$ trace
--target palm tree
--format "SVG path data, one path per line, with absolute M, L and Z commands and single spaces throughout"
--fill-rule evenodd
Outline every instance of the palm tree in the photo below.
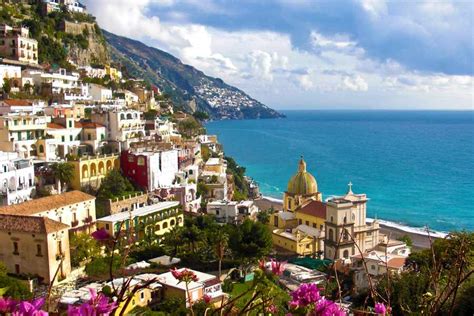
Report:
M 228 246 L 228 242 L 229 238 L 227 234 L 220 230 L 215 234 L 214 238 L 214 241 L 215 251 L 219 261 L 218 273 L 219 279 L 219 281 L 221 277 L 222 261 L 224 257 L 226 250 Z
M 183 228 L 181 227 L 175 226 L 169 231 L 163 235 L 161 241 L 160 239 L 160 244 L 170 251 L 168 251 L 170 253 L 172 258 L 178 257 L 177 256 L 179 252 L 179 247 L 183 245 L 184 243 L 183 236 L 182 238 Z
M 58 189 L 57 187 L 58 192 L 62 192 L 61 188 L 66 186 L 71 182 L 74 177 L 74 167 L 72 164 L 64 162 L 65 163 L 54 163 L 51 167 L 54 176 L 58 183 Z
M 188 227 L 183 231 L 183 235 L 182 236 L 188 243 L 189 246 L 190 244 L 191 251 L 194 255 L 196 248 L 196 243 L 202 241 L 203 237 L 203 235 L 200 229 L 194 225 L 193 225 L 189 227 Z

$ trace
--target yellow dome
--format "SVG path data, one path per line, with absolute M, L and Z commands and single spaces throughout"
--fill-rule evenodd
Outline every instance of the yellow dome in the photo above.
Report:
M 314 194 L 318 192 L 317 184 L 316 180 L 313 175 L 306 171 L 306 164 L 302 157 L 299 163 L 298 172 L 291 178 L 288 184 L 287 192 L 291 194 L 300 195 L 309 195 Z

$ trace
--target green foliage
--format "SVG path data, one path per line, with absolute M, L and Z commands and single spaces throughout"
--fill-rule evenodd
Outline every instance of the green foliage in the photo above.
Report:
M 247 264 L 255 262 L 259 259 L 269 254 L 272 247 L 272 237 L 269 228 L 260 222 L 254 222 L 248 219 L 246 219 L 240 226 L 234 226 L 230 234 L 229 243 L 230 248 L 233 254 L 236 258 L 240 259 L 243 264 Z
M 197 111 L 193 113 L 194 118 L 200 121 L 204 121 L 209 119 L 209 115 L 205 112 L 199 111 Z
M 165 315 L 184 316 L 188 315 L 188 311 L 185 306 L 185 302 L 183 299 L 177 298 L 167 298 L 158 304 L 154 309 L 157 312 L 161 312 L 166 313 L 162 315 Z
M 8 288 L 4 296 L 10 297 L 17 300 L 26 300 L 32 298 L 32 293 L 30 292 L 26 283 L 19 280 L 15 278 L 5 275 L 0 275 L 0 288 Z
M 70 240 L 71 258 L 71 263 L 74 268 L 78 266 L 87 259 L 91 259 L 100 256 L 101 252 L 100 246 L 98 245 L 97 241 L 87 234 L 80 234 L 76 235 L 72 235 Z
M 260 211 L 257 215 L 257 220 L 261 223 L 266 225 L 267 224 L 270 222 L 270 212 L 267 210 L 263 210 L 265 211 Z
M 85 269 L 86 274 L 90 277 L 95 277 L 99 278 L 108 277 L 110 269 L 110 265 L 112 261 L 112 257 L 110 255 L 105 257 L 94 257 L 90 262 L 86 264 Z M 113 260 L 112 269 L 114 273 L 122 266 L 122 262 L 123 258 L 117 255 L 114 255 Z
M 120 197 L 135 191 L 133 186 L 128 179 L 122 176 L 120 172 L 116 170 L 111 170 L 103 180 L 99 189 L 98 196 L 101 199 L 112 199 L 118 197 Z
M 74 166 L 70 163 L 55 163 L 51 165 L 51 168 L 54 176 L 57 180 L 61 182 L 62 185 L 69 184 L 71 184 L 70 183 L 74 177 Z
M 0 276 L 4 276 L 7 275 L 7 269 L 6 265 L 2 262 L 0 260 Z
M 244 178 L 246 169 L 238 165 L 235 160 L 231 157 L 226 156 L 224 159 L 227 161 L 227 172 L 233 175 L 233 179 L 236 189 L 234 193 L 234 200 L 246 200 L 248 197 L 248 190 L 246 182 Z
M 4 78 L 3 81 L 3 92 L 6 93 L 10 93 L 11 89 L 10 81 L 6 78 Z
M 145 261 L 161 256 L 165 254 L 165 251 L 161 246 L 157 245 L 146 245 L 148 246 L 139 247 L 138 249 L 134 249 L 129 255 L 135 262 L 144 261 Z
M 226 292 L 227 293 L 231 293 L 233 290 L 234 284 L 232 280 L 230 279 L 225 279 L 223 283 L 222 284 L 222 291 Z
M 177 126 L 179 133 L 183 135 L 186 138 L 190 138 L 194 136 L 196 136 L 200 134 L 202 130 L 202 126 L 197 120 L 192 117 L 188 117 L 188 118 L 182 120 L 178 122 Z
M 410 236 L 406 234 L 396 239 L 403 242 L 405 242 L 408 247 L 412 247 L 413 246 L 413 242 Z
M 156 110 L 148 110 L 150 111 L 144 112 L 144 116 L 145 120 L 154 120 L 156 117 L 158 113 Z
M 206 197 L 209 193 L 209 189 L 208 185 L 201 181 L 199 181 L 197 185 L 197 197 Z
M 204 162 L 206 162 L 211 156 L 211 152 L 209 148 L 205 145 L 201 145 L 201 156 Z

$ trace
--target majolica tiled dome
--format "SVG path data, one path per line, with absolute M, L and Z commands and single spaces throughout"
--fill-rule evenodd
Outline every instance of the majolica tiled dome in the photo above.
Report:
M 290 180 L 288 184 L 287 192 L 291 194 L 298 195 L 309 195 L 314 194 L 318 192 L 317 184 L 316 180 L 313 175 L 306 171 L 306 164 L 302 157 L 299 162 L 298 171 Z

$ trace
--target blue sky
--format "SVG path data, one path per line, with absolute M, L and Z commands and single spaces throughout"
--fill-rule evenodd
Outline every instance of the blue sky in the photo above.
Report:
M 101 26 L 111 32 L 136 39 L 174 54 L 184 62 L 235 85 L 266 104 L 277 109 L 344 108 L 407 109 L 473 109 L 474 42 L 474 5 L 472 1 L 393 1 L 371 0 L 335 1 L 284 0 L 265 1 L 253 0 L 226 1 L 222 0 L 87 0 L 86 4 Z

